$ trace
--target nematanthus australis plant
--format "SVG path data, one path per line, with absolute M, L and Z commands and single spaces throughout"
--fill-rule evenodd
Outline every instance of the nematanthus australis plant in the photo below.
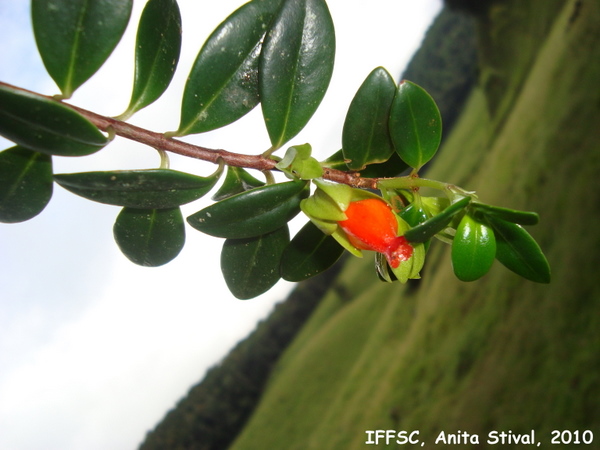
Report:
M 313 158 L 310 144 L 291 144 L 283 155 L 276 154 L 306 126 L 321 102 L 331 79 L 336 44 L 333 23 L 325 0 L 251 0 L 235 11 L 219 25 L 202 46 L 189 74 L 182 97 L 179 129 L 161 134 L 128 124 L 128 118 L 163 95 L 177 67 L 181 45 L 181 18 L 176 0 L 148 0 L 140 19 L 137 34 L 134 83 L 128 108 L 117 117 L 104 117 L 65 101 L 100 68 L 118 43 L 131 17 L 132 0 L 106 0 L 101 4 L 59 0 L 31 0 L 33 29 L 41 59 L 61 93 L 51 98 L 0 82 L 0 134 L 16 144 L 0 153 L 0 220 L 7 223 L 23 222 L 42 212 L 51 197 L 54 183 L 84 198 L 121 207 L 113 228 L 116 243 L 127 258 L 139 265 L 160 266 L 177 257 L 185 243 L 186 224 L 197 230 L 224 240 L 220 265 L 230 291 L 240 299 L 252 298 L 268 290 L 281 278 L 297 282 L 327 270 L 346 251 L 362 258 L 364 251 L 374 252 L 376 272 L 383 281 L 418 279 L 433 237 L 451 245 L 451 264 L 458 279 L 468 282 L 485 276 L 495 259 L 517 274 L 536 282 L 549 283 L 551 273 L 543 252 L 523 226 L 538 223 L 538 214 L 498 207 L 482 203 L 475 194 L 445 182 L 419 177 L 419 170 L 435 156 L 441 141 L 441 116 L 433 98 L 417 84 L 404 80 L 398 84 L 382 66 L 374 69 L 357 90 L 348 109 L 342 132 L 342 147 L 323 162 Z M 116 137 L 135 140 L 160 151 L 162 164 L 154 169 L 53 174 L 53 157 L 83 157 L 102 150 Z M 238 120 L 260 104 L 270 142 L 264 154 L 246 155 L 200 147 L 184 142 L 178 137 L 208 132 Z M 216 169 L 203 176 L 168 169 L 168 153 L 175 153 L 217 164 Z M 218 185 L 211 205 L 183 219 L 181 205 L 196 201 Z M 302 211 L 310 221 L 291 239 L 288 223 Z M 276 183 L 273 172 L 283 172 L 289 180 Z M 423 196 L 422 187 L 438 194 Z

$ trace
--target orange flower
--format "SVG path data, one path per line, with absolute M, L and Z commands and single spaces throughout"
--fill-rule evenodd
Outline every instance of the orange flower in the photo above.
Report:
M 343 229 L 352 245 L 361 250 L 371 250 L 384 254 L 388 262 L 392 268 L 397 268 L 401 262 L 409 259 L 413 253 L 413 248 L 403 236 L 398 236 L 398 221 L 389 204 L 381 199 L 372 198 L 351 202 L 345 212 L 347 219 L 337 223 Z

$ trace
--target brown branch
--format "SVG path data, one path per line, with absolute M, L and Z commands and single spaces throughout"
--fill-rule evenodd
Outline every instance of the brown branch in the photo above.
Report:
M 208 162 L 217 163 L 221 160 L 228 165 L 264 171 L 278 170 L 275 166 L 277 161 L 261 155 L 248 155 L 231 152 L 221 149 L 211 149 L 195 145 L 155 132 L 112 118 L 101 115 L 54 98 L 50 96 L 46 96 L 18 87 L 0 81 L 0 84 L 10 87 L 10 88 L 56 101 L 75 110 L 104 132 L 112 132 L 121 137 L 139 142 L 154 148 L 193 158 L 203 160 Z M 376 188 L 378 178 L 362 178 L 358 173 L 342 171 L 330 168 L 324 168 L 323 178 L 332 181 L 360 188 Z

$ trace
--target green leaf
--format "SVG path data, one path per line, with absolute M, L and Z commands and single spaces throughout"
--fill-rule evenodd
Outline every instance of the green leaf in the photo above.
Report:
M 64 98 L 69 98 L 75 90 L 91 77 L 103 64 L 114 49 L 124 33 L 130 17 L 133 0 L 32 0 L 31 6 L 33 28 L 38 49 L 47 71 L 61 89 Z
M 227 166 L 227 171 L 225 179 L 222 185 L 213 196 L 212 200 L 219 201 L 245 191 L 258 187 L 263 186 L 265 183 L 255 178 L 242 168 L 233 166 Z
M 393 153 L 394 149 L 389 132 L 389 120 L 391 107 L 396 91 L 396 85 L 394 80 L 384 68 L 378 67 L 370 73 L 358 90 L 351 103 L 345 119 L 342 136 L 343 155 L 347 161 L 347 165 L 350 170 L 361 170 L 369 164 L 386 162 Z
M 52 163 L 51 156 L 17 146 L 4 151 L 0 152 L 0 222 L 13 223 L 29 220 L 41 212 L 46 206 L 51 198 L 53 189 L 52 174 Z
M 35 151 L 62 156 L 83 156 L 96 152 L 110 141 L 89 121 L 72 109 L 52 99 L 39 95 L 19 90 L 0 83 L 0 135 L 18 144 Z
M 281 256 L 289 242 L 289 232 L 287 226 L 283 226 L 270 233 L 245 239 L 227 239 L 224 244 L 221 255 L 221 269 L 227 285 L 234 296 L 239 299 L 248 299 L 253 298 L 269 290 L 280 278 L 279 267 Z
M 127 207 L 122 209 L 116 220 L 113 229 L 114 238 L 120 249 L 127 258 L 138 265 L 153 267 L 164 265 L 172 260 L 179 254 L 185 243 L 185 224 L 179 207 L 164 209 L 136 209 Z
M 528 211 L 523 211 L 489 205 L 476 202 L 473 202 L 472 205 L 475 209 L 487 216 L 493 216 L 503 220 L 523 225 L 536 225 L 539 221 L 539 217 L 537 213 Z
M 281 0 L 255 0 L 244 5 L 228 17 L 210 36 L 200 51 L 193 66 L 184 90 L 180 125 L 176 134 L 180 136 L 212 130 L 229 124 L 242 117 L 256 106 L 260 101 L 258 89 L 258 63 L 264 36 Z
M 517 224 L 506 221 L 493 216 L 486 216 L 486 220 L 492 227 L 496 236 L 497 244 L 496 257 L 505 267 L 528 280 L 540 283 L 550 283 L 551 279 L 551 273 L 549 264 L 546 258 L 538 244 L 524 228 Z
M 303 181 L 291 181 L 257 188 L 229 197 L 224 200 L 209 206 L 187 218 L 188 223 L 197 230 L 213 236 L 226 238 L 241 239 L 263 235 L 282 227 L 300 211 L 299 203 L 309 194 L 308 184 Z
M 103 203 L 133 208 L 152 209 L 172 208 L 195 200 L 206 194 L 215 185 L 220 175 L 221 169 L 207 177 L 201 177 L 168 169 L 151 169 L 147 170 L 85 172 L 54 175 L 54 180 L 64 188 L 87 199 Z
M 283 253 L 280 267 L 282 278 L 286 280 L 295 282 L 310 278 L 323 272 L 332 266 L 341 256 L 344 250 L 332 236 L 324 234 L 318 227 L 309 221 L 295 236 Z
M 119 119 L 123 120 L 139 110 L 151 104 L 161 96 L 170 84 L 179 60 L 181 45 L 181 18 L 179 8 L 176 0 L 149 0 L 145 6 L 138 27 L 135 51 L 135 70 L 132 97 L 126 112 L 121 115 Z
M 487 225 L 476 220 L 467 213 L 461 220 L 458 227 L 452 244 L 451 257 L 453 270 L 458 279 L 462 281 L 473 281 L 479 279 L 489 271 L 495 258 L 496 252 L 496 240 L 493 230 Z
M 443 230 L 450 222 L 455 215 L 463 211 L 470 202 L 472 197 L 465 197 L 446 208 L 441 212 L 407 231 L 404 235 L 406 240 L 412 243 L 417 243 L 424 242 L 432 238 L 436 234 Z
M 382 163 L 369 164 L 366 168 L 360 171 L 360 175 L 363 177 L 376 178 L 384 178 L 397 177 L 409 167 L 399 156 L 395 151 L 388 160 Z
M 332 75 L 335 51 L 335 36 L 333 23 L 327 6 L 324 0 L 289 0 L 284 2 L 267 33 L 261 54 L 259 69 L 260 73 L 259 82 L 262 111 L 273 148 L 279 148 L 303 129 L 318 107 L 325 93 Z
M 434 156 L 440 144 L 442 131 L 441 118 L 437 105 L 428 93 L 421 87 L 409 81 L 402 81 L 399 86 L 393 102 L 390 117 L 390 132 L 397 152 L 402 159 L 411 167 L 418 170 Z

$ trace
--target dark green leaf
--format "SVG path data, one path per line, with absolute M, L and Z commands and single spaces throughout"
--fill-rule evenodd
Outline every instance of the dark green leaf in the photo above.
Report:
M 216 183 L 220 174 L 220 170 L 207 177 L 200 177 L 190 174 L 167 169 L 149 169 L 147 170 L 117 171 L 87 172 L 68 174 L 56 174 L 53 179 L 64 188 L 87 199 L 103 203 L 134 208 L 151 209 L 172 208 L 195 200 L 206 194 Z
M 524 228 L 519 225 L 491 216 L 486 216 L 486 220 L 490 223 L 495 232 L 497 243 L 496 259 L 510 270 L 529 280 L 540 283 L 549 283 L 551 279 L 550 267 L 546 258 L 538 244 Z
M 319 274 L 331 267 L 340 257 L 345 250 L 331 235 L 326 235 L 318 228 L 312 222 L 308 222 L 296 235 L 285 250 L 281 259 L 281 264 L 280 268 L 283 279 L 290 281 L 301 281 Z
M 396 85 L 394 80 L 384 68 L 378 67 L 371 72 L 359 89 L 353 99 L 346 116 L 343 129 L 342 140 L 344 158 L 348 161 L 347 165 L 350 170 L 360 170 L 369 164 L 386 162 L 394 152 L 389 130 L 390 109 L 396 92 Z
M 440 114 L 436 103 L 424 89 L 408 80 L 400 83 L 392 106 L 390 118 L 390 131 L 397 153 L 408 165 L 418 170 L 434 156 L 440 144 L 442 127 Z
M 495 258 L 496 252 L 496 241 L 493 230 L 485 224 L 476 220 L 467 213 L 461 220 L 458 227 L 452 244 L 451 258 L 454 272 L 458 279 L 462 281 L 473 281 L 479 279 L 489 271 Z
M 228 287 L 234 296 L 239 299 L 248 299 L 253 298 L 269 290 L 280 278 L 279 267 L 281 256 L 289 242 L 289 231 L 286 225 L 270 233 L 246 239 L 227 239 L 224 244 L 221 255 L 221 269 Z
M 523 225 L 534 225 L 538 223 L 539 217 L 537 213 L 533 212 L 516 210 L 505 208 L 475 202 L 472 204 L 474 208 L 487 216 L 493 216 L 503 220 Z
M 108 143 L 108 139 L 91 123 L 72 109 L 56 101 L 43 96 L 15 89 L 0 83 L 0 135 L 20 145 L 40 152 L 62 156 L 83 156 L 96 152 Z
M 397 177 L 409 167 L 399 156 L 395 151 L 388 160 L 382 163 L 370 164 L 364 169 L 360 171 L 361 176 L 374 178 L 381 177 Z
M 244 5 L 227 18 L 210 36 L 199 53 L 186 83 L 182 104 L 181 121 L 176 135 L 184 135 L 203 132 L 218 128 L 233 122 L 252 110 L 259 103 L 258 82 L 258 62 L 262 43 L 269 24 L 280 3 L 280 0 L 255 0 Z
M 52 175 L 52 165 L 51 156 L 16 146 L 7 150 L 0 152 L 0 222 L 11 223 L 26 221 L 40 213 L 48 203 L 52 195 L 53 188 Z
M 117 218 L 113 228 L 114 238 L 120 249 L 126 257 L 136 264 L 144 266 L 154 267 L 166 264 L 172 260 L 179 254 L 185 243 L 185 224 L 179 207 L 165 209 L 145 209 L 123 208 Z
M 188 217 L 187 221 L 191 226 L 200 231 L 218 237 L 240 239 L 258 236 L 271 232 L 283 226 L 300 211 L 299 205 L 301 200 L 309 195 L 308 183 L 301 181 L 291 181 L 257 188 L 227 198 L 204 209 Z
M 335 36 L 333 24 L 328 8 L 324 0 L 287 0 L 283 5 L 276 16 L 266 37 L 261 54 L 259 84 L 263 115 L 273 148 L 278 148 L 301 131 L 317 109 L 325 93 L 332 75 L 335 51 Z
M 233 166 L 227 166 L 227 173 L 224 182 L 212 198 L 213 200 L 218 201 L 257 187 L 263 186 L 265 183 L 255 178 L 242 168 Z
M 64 98 L 69 98 L 75 90 L 92 76 L 103 64 L 114 49 L 124 33 L 130 17 L 133 0 L 32 0 L 32 22 L 37 46 L 47 71 L 61 89 Z
M 432 238 L 436 234 L 445 229 L 454 216 L 464 210 L 466 206 L 470 203 L 471 197 L 465 197 L 446 208 L 440 213 L 430 218 L 407 231 L 404 235 L 408 242 L 415 243 L 424 242 Z
M 181 46 L 181 18 L 179 8 L 176 0 L 149 0 L 145 5 L 138 28 L 136 43 L 134 84 L 131 100 L 127 110 L 121 117 L 123 119 L 154 102 L 162 95 L 170 83 L 178 63 Z

